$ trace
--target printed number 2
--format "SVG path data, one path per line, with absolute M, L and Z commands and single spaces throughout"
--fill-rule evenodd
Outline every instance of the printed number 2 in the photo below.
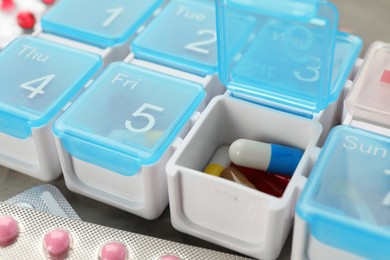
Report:
M 44 94 L 44 92 L 43 90 L 50 82 L 55 76 L 54 74 L 52 74 L 32 80 L 21 84 L 20 87 L 25 89 L 31 91 L 31 94 L 27 97 L 31 99 L 33 98 L 38 94 Z M 41 82 L 37 87 L 34 87 L 30 85 L 38 83 Z
M 146 132 L 150 130 L 154 127 L 155 123 L 155 118 L 151 114 L 144 112 L 144 110 L 149 109 L 150 109 L 161 112 L 165 109 L 164 108 L 156 106 L 146 103 L 145 103 L 135 111 L 132 115 L 135 117 L 142 117 L 147 118 L 148 122 L 145 127 L 141 128 L 135 128 L 132 126 L 132 122 L 130 120 L 126 120 L 125 123 L 126 128 L 130 131 L 137 133 L 141 133 Z
M 207 46 L 216 43 L 217 38 L 216 37 L 216 32 L 212 30 L 208 29 L 203 29 L 198 31 L 197 30 L 197 35 L 201 36 L 204 35 L 210 35 L 210 38 L 206 40 L 194 42 L 190 43 L 186 45 L 185 46 L 186 49 L 194 51 L 200 53 L 205 54 L 209 54 L 210 51 L 204 48 L 204 46 Z
M 103 24 L 103 27 L 107 27 L 122 13 L 124 9 L 123 7 L 120 7 L 118 8 L 107 9 L 107 11 L 105 11 L 111 15 L 107 18 Z

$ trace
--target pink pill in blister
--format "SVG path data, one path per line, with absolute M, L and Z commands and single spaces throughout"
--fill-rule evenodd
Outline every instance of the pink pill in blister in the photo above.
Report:
M 183 259 L 178 256 L 173 254 L 166 254 L 161 256 L 157 259 L 160 260 L 181 260 Z
M 0 216 L 0 247 L 5 247 L 10 245 L 15 241 L 19 234 L 19 229 L 17 221 L 12 217 L 10 216 Z
M 44 240 L 44 248 L 47 254 L 51 257 L 66 257 L 69 252 L 71 244 L 71 237 L 70 233 L 66 230 L 62 229 L 55 229 L 50 231 L 45 235 Z
M 113 241 L 107 243 L 103 245 L 100 251 L 99 258 L 101 260 L 123 260 L 127 259 L 127 254 L 128 254 L 126 246 L 122 243 Z

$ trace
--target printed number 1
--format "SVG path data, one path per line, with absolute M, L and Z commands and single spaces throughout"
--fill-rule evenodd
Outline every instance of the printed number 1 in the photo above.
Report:
M 135 117 L 144 117 L 148 122 L 145 127 L 141 128 L 135 128 L 132 126 L 132 122 L 130 120 L 126 120 L 125 123 L 125 127 L 130 131 L 137 133 L 142 133 L 146 132 L 150 130 L 154 127 L 155 123 L 155 118 L 151 114 L 144 112 L 144 110 L 149 109 L 150 109 L 161 112 L 165 109 L 164 108 L 156 106 L 146 103 L 145 103 L 135 111 L 132 115 Z
M 123 7 L 121 7 L 117 8 L 107 9 L 107 13 L 111 14 L 105 21 L 103 24 L 103 27 L 107 27 L 122 13 L 124 9 Z
M 43 90 L 50 82 L 55 76 L 54 74 L 51 74 L 46 76 L 29 81 L 21 84 L 20 87 L 25 89 L 31 91 L 31 94 L 27 97 L 31 99 L 33 98 L 38 94 L 44 94 L 44 92 Z M 34 87 L 30 85 L 38 83 L 41 82 L 37 87 Z

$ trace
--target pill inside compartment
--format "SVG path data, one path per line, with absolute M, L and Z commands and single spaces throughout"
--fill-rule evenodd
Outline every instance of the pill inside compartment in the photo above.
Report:
M 253 244 L 266 245 L 267 238 L 273 237 L 279 243 L 283 243 L 291 227 L 296 194 L 301 184 L 302 178 L 308 175 L 311 164 L 310 149 L 315 146 L 321 132 L 321 126 L 315 121 L 271 109 L 249 102 L 237 99 L 227 94 L 213 99 L 168 164 L 167 170 L 170 197 L 175 199 L 170 201 L 173 225 L 179 230 L 189 228 L 197 233 L 201 231 L 204 235 L 204 239 L 214 242 L 213 237 L 220 237 L 226 245 L 230 243 L 242 248 L 250 248 Z M 279 198 L 275 196 L 228 181 L 203 172 L 217 149 L 221 146 L 230 144 L 241 138 L 263 141 L 298 148 L 304 152 L 301 160 L 283 195 Z

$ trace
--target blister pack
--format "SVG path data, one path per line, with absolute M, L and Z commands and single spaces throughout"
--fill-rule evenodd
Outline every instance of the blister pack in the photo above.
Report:
M 188 259 L 249 259 L 242 257 L 219 252 L 146 236 L 67 218 L 60 217 L 34 210 L 4 203 L 0 203 L 0 259 L 99 259 L 114 260 L 127 259 L 175 260 Z
M 80 218 L 59 190 L 55 186 L 48 184 L 45 184 L 33 187 L 17 195 L 6 200 L 5 203 L 33 209 L 44 212 L 54 215 L 73 219 L 80 220 Z

